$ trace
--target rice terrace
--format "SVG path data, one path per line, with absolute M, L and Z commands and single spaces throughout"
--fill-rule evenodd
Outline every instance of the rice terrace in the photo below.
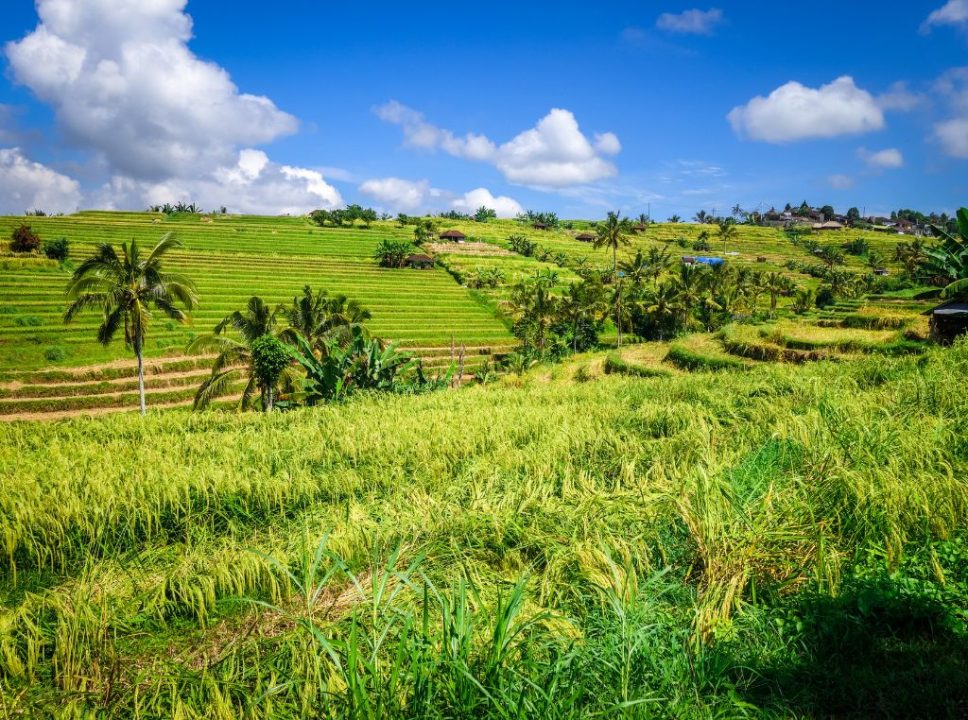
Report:
M 764 15 L 736 2 L 717 7 L 494 5 L 486 23 L 469 8 L 368 4 L 365 29 L 358 10 L 299 1 L 277 13 L 254 3 L 15 0 L 4 27 L 0 95 L 0 718 L 369 718 L 968 718 L 968 207 L 968 69 L 954 65 L 968 38 L 968 3 L 927 0 L 884 14 L 865 6 L 793 3 Z M 825 10 L 841 16 L 826 40 L 791 52 L 782 28 Z M 741 30 L 756 30 L 757 47 L 735 42 Z M 631 91 L 661 67 L 648 94 Z

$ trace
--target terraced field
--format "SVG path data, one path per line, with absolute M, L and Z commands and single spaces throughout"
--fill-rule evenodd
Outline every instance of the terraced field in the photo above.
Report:
M 302 218 L 270 218 L 215 216 L 163 218 L 153 214 L 88 212 L 69 217 L 29 218 L 29 223 L 44 239 L 67 237 L 72 244 L 72 257 L 76 263 L 101 242 L 117 243 L 133 238 L 148 248 L 165 232 L 174 231 L 186 247 L 172 256 L 167 266 L 195 279 L 202 303 L 187 326 L 160 319 L 150 330 L 146 356 L 167 361 L 150 365 L 149 389 L 155 405 L 185 403 L 196 387 L 206 360 L 181 358 L 186 345 L 195 335 L 209 331 L 219 320 L 257 294 L 272 304 L 289 301 L 306 284 L 357 299 L 372 312 L 371 331 L 392 340 L 426 358 L 429 367 L 449 362 L 450 343 L 465 344 L 469 358 L 466 367 L 471 371 L 489 354 L 507 348 L 513 340 L 505 326 L 488 307 L 476 300 L 445 271 L 389 270 L 379 267 L 371 257 L 380 239 L 409 237 L 408 231 L 388 222 L 370 228 L 317 228 Z M 128 357 L 121 342 L 104 349 L 93 338 L 98 316 L 90 312 L 67 327 L 61 320 L 65 305 L 62 293 L 71 271 L 45 259 L 13 257 L 7 252 L 0 261 L 0 416 L 83 409 L 100 411 L 130 406 L 133 364 L 112 365 L 103 372 L 90 369 Z M 0 218 L 0 237 L 6 238 L 24 218 Z M 75 368 L 52 379 L 39 370 L 52 367 Z

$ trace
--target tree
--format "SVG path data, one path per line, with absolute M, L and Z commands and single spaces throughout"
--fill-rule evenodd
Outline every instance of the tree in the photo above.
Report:
M 854 224 L 861 220 L 860 210 L 856 207 L 852 207 L 848 209 L 846 214 L 846 218 L 849 224 L 853 225 Z
M 674 214 L 668 218 L 668 222 L 674 224 L 680 223 L 681 221 L 681 216 Z
M 694 215 L 694 219 L 696 223 L 702 224 L 706 224 L 708 221 L 710 216 L 706 211 L 701 209 Z
M 836 214 L 836 213 L 833 207 L 829 205 L 824 205 L 820 210 L 824 220 L 827 221 L 831 220 Z
M 480 206 L 475 213 L 474 218 L 477 222 L 486 222 L 491 219 L 496 219 L 497 215 L 496 210 L 484 206 Z
M 282 342 L 272 335 L 266 334 L 256 339 L 252 344 L 251 350 L 252 360 L 252 371 L 262 392 L 262 404 L 265 411 L 272 411 L 274 403 L 274 392 L 282 371 L 291 364 L 293 359 L 291 353 Z
M 554 270 L 536 271 L 531 278 L 519 284 L 513 289 L 510 303 L 513 314 L 516 318 L 513 328 L 514 334 L 522 340 L 526 351 L 533 348 L 540 356 L 544 356 L 546 348 L 547 332 L 557 312 L 558 299 L 553 295 L 552 291 L 557 282 L 558 276 Z
M 98 341 L 107 347 L 123 324 L 126 346 L 133 349 L 137 359 L 139 400 L 141 414 L 146 412 L 144 381 L 143 353 L 145 340 L 154 308 L 177 322 L 185 322 L 187 315 L 177 304 L 190 311 L 198 304 L 194 283 L 184 275 L 164 272 L 162 262 L 168 252 L 182 246 L 170 233 L 163 236 L 147 256 L 143 257 L 135 240 L 121 246 L 120 256 L 110 244 L 100 244 L 94 254 L 77 268 L 67 286 L 66 295 L 71 302 L 64 316 L 65 323 L 69 323 L 83 310 L 93 307 L 101 308 L 103 319 L 97 333 Z
M 61 237 L 43 242 L 43 252 L 47 258 L 63 264 L 68 259 L 70 250 L 69 251 L 70 244 L 67 238 Z
M 775 315 L 779 297 L 790 293 L 792 289 L 791 281 L 785 276 L 778 272 L 769 272 L 763 277 L 762 286 L 765 292 L 769 293 L 770 301 L 770 317 Z
M 630 230 L 630 222 L 625 218 L 621 218 L 619 212 L 608 212 L 606 220 L 597 227 L 597 237 L 594 243 L 595 249 L 602 248 L 611 249 L 613 256 L 613 281 L 619 284 L 618 300 L 616 306 L 617 344 L 621 348 L 622 338 L 621 307 L 621 286 L 617 263 L 617 251 L 620 246 L 629 244 L 628 234 Z
M 215 399 L 228 393 L 234 382 L 244 378 L 246 382 L 239 403 L 240 408 L 250 407 L 257 391 L 261 394 L 263 410 L 267 409 L 268 394 L 261 383 L 260 376 L 256 369 L 253 351 L 256 343 L 260 338 L 276 335 L 277 315 L 258 295 L 249 299 L 245 311 L 235 311 L 218 323 L 211 334 L 197 338 L 188 346 L 188 352 L 217 352 L 210 375 L 201 385 L 195 395 L 194 406 L 195 410 L 205 408 Z M 234 329 L 240 339 L 232 338 L 225 334 L 226 329 Z
M 28 253 L 33 252 L 40 248 L 41 244 L 41 238 L 26 225 L 22 224 L 11 233 L 10 249 L 14 252 L 19 253 Z
M 410 242 L 385 239 L 381 241 L 374 253 L 374 258 L 379 261 L 380 266 L 387 268 L 402 268 L 406 263 L 407 257 L 412 253 L 413 247 Z
M 729 241 L 737 235 L 737 230 L 735 222 L 732 218 L 723 218 L 718 223 L 719 235 L 724 244 L 724 254 L 726 253 Z
M 288 325 L 279 335 L 282 340 L 294 345 L 296 336 L 304 338 L 315 351 L 324 350 L 324 341 L 329 337 L 345 335 L 348 330 L 362 325 L 373 316 L 355 300 L 348 298 L 344 295 L 329 296 L 325 290 L 314 291 L 306 284 L 301 295 L 293 297 L 292 302 L 288 307 L 280 305 L 276 312 L 286 318 Z

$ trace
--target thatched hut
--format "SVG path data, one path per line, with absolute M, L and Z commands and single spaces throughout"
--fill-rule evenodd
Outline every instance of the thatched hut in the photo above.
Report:
M 941 344 L 950 344 L 960 335 L 968 334 L 968 299 L 956 299 L 944 303 L 926 312 L 930 317 L 930 325 L 932 334 Z
M 587 232 L 583 232 L 576 236 L 576 240 L 580 242 L 593 242 L 598 238 L 595 234 Z
M 451 229 L 444 231 L 440 234 L 440 239 L 442 240 L 454 242 L 464 242 L 466 239 L 466 235 L 458 230 Z
M 433 269 L 435 262 L 434 258 L 422 253 L 416 253 L 407 257 L 405 262 L 410 268 L 417 269 Z

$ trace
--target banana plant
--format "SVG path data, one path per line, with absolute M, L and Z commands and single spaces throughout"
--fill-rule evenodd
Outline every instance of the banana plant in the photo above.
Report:
M 944 229 L 934 225 L 930 226 L 934 233 L 941 241 L 938 245 L 924 249 L 926 258 L 922 264 L 921 270 L 924 277 L 947 283 L 942 292 L 942 297 L 949 298 L 968 296 L 968 208 L 960 208 L 957 213 L 957 235 L 951 234 Z

